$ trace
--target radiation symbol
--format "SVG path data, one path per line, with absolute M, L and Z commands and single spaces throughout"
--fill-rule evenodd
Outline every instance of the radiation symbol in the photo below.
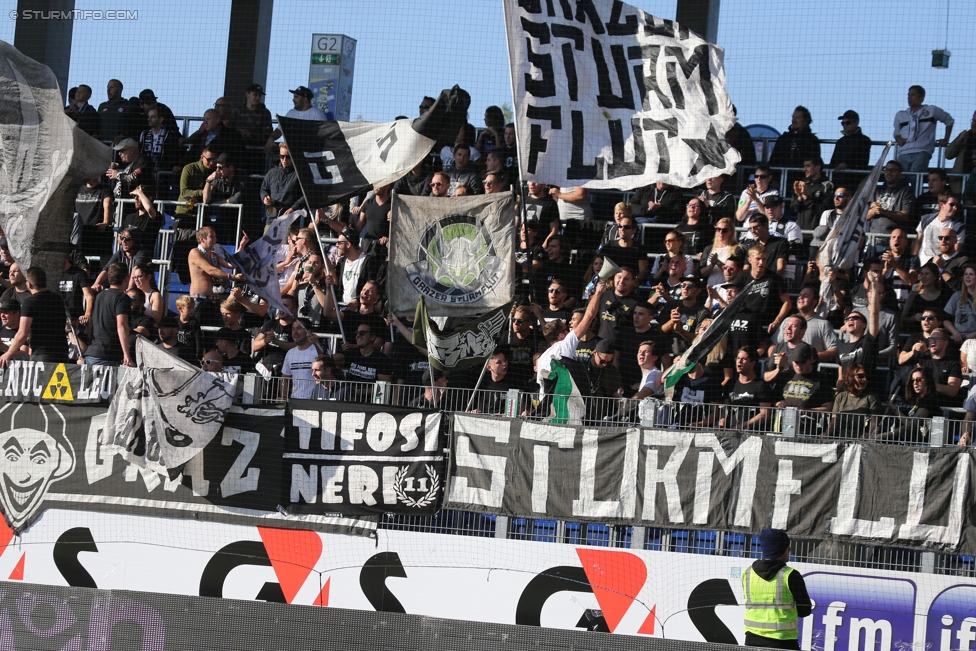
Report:
M 47 385 L 41 399 L 51 399 L 73 401 L 73 395 L 72 390 L 64 363 L 59 363 L 54 371 L 50 380 Z

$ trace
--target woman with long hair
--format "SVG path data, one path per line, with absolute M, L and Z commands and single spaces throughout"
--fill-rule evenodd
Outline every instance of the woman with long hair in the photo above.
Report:
M 729 258 L 734 256 L 738 251 L 738 242 L 733 220 L 729 218 L 722 218 L 715 224 L 715 235 L 711 245 L 706 246 L 700 257 L 701 265 L 700 274 L 707 277 L 707 283 L 710 287 L 725 283 L 722 267 Z
M 917 287 L 911 291 L 905 303 L 901 317 L 901 323 L 906 332 L 914 333 L 918 332 L 920 328 L 919 324 L 925 309 L 934 307 L 944 311 L 950 295 L 942 281 L 938 267 L 930 262 L 922 266 L 919 272 L 919 281 Z
M 963 267 L 963 280 L 961 289 L 951 296 L 945 308 L 945 312 L 953 318 L 944 321 L 944 327 L 948 330 L 956 344 L 961 344 L 964 348 L 969 344 L 976 344 L 976 263 L 970 262 Z M 969 353 L 976 349 L 971 346 Z
M 844 438 L 857 438 L 867 431 L 873 431 L 873 426 L 865 427 L 864 416 L 873 416 L 883 411 L 882 403 L 869 387 L 869 379 L 867 371 L 862 364 L 856 363 L 851 365 L 843 375 L 840 385 L 840 391 L 836 394 L 833 405 L 831 421 L 824 436 L 836 436 Z
M 912 443 L 925 443 L 928 439 L 928 428 L 925 420 L 941 414 L 936 389 L 936 383 L 930 368 L 917 366 L 910 375 L 902 396 L 898 396 L 888 403 L 888 407 L 899 418 L 895 419 L 886 419 L 886 425 L 875 437 L 881 439 L 897 439 Z
M 156 285 L 154 274 L 150 265 L 137 265 L 132 269 L 131 278 L 135 288 L 139 289 L 145 296 L 145 315 L 153 319 L 157 325 L 160 321 L 166 312 L 166 307 L 163 302 L 162 296 Z

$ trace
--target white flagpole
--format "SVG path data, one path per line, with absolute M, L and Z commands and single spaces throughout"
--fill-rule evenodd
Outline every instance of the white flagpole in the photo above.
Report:
M 476 396 L 476 393 L 482 381 L 487 369 L 487 365 L 497 348 L 497 341 L 486 359 L 476 384 L 474 388 L 470 399 L 465 410 L 467 412 L 471 410 Z

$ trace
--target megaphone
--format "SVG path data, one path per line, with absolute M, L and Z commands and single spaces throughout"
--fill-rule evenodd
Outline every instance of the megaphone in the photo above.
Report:
M 607 281 L 621 271 L 620 267 L 610 259 L 604 256 L 602 266 L 598 274 L 593 276 L 586 288 L 586 295 L 592 295 L 599 281 Z

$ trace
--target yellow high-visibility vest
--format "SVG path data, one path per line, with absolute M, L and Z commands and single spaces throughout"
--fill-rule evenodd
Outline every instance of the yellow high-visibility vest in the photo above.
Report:
M 783 567 L 770 582 L 757 575 L 750 566 L 742 575 L 742 582 L 746 608 L 744 623 L 745 631 L 773 639 L 792 640 L 798 639 L 798 615 L 794 598 L 788 586 L 788 577 L 794 570 L 789 567 Z

